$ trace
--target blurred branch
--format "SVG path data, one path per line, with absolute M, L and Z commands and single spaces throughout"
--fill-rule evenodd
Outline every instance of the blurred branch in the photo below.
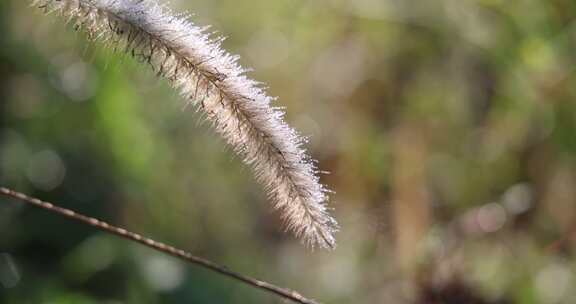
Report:
M 242 282 L 253 287 L 275 294 L 281 297 L 297 303 L 308 304 L 320 304 L 312 299 L 306 298 L 295 291 L 277 286 L 230 270 L 226 267 L 220 265 L 201 257 L 198 257 L 188 252 L 154 240 L 94 218 L 83 215 L 69 209 L 56 206 L 52 204 L 3 187 L 0 187 L 0 195 L 6 196 L 71 219 L 96 228 L 107 233 L 116 235 L 125 239 L 142 244 L 157 251 L 173 256 L 192 264 L 195 264 L 228 277 Z

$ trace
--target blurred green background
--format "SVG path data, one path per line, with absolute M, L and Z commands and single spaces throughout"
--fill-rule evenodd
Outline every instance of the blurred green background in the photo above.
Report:
M 330 202 L 341 225 L 336 251 L 310 251 L 281 229 L 280 221 L 249 171 L 193 110 L 182 110 L 184 102 L 147 68 L 88 39 L 54 16 L 46 16 L 23 0 L 0 0 L 0 184 L 111 222 L 209 258 L 238 271 L 294 289 L 327 303 L 576 303 L 576 5 L 574 0 L 320 0 L 223 0 L 169 1 L 170 8 L 193 13 L 191 19 L 228 37 L 223 47 L 242 56 L 241 63 L 254 69 L 250 76 L 267 84 L 270 94 L 280 97 L 276 105 L 286 106 L 288 123 L 310 138 L 309 149 L 321 169 L 332 173 L 321 178 L 335 193 Z M 275 297 L 220 276 L 6 198 L 0 198 L 0 303 L 14 304 L 29 303 L 285 303 Z

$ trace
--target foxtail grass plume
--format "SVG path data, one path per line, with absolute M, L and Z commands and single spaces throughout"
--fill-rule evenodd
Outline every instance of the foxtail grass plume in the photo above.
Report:
M 238 57 L 229 54 L 220 47 L 220 39 L 213 39 L 206 29 L 195 25 L 182 17 L 176 16 L 163 6 L 149 0 L 37 0 L 32 3 L 47 13 L 57 13 L 77 28 L 85 30 L 90 38 L 101 41 L 115 49 L 124 51 L 152 68 L 158 76 L 166 78 L 188 103 L 193 105 L 207 117 L 217 131 L 253 170 L 258 181 L 263 184 L 275 208 L 279 210 L 287 228 L 309 246 L 314 247 L 335 248 L 334 234 L 338 228 L 336 221 L 330 216 L 327 206 L 327 190 L 319 181 L 314 161 L 308 157 L 302 146 L 303 139 L 283 121 L 283 112 L 271 106 L 273 98 L 269 97 L 259 84 L 246 76 L 246 70 L 238 64 Z

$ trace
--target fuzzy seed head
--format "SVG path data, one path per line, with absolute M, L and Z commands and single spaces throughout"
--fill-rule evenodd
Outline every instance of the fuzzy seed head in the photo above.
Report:
M 101 41 L 116 50 L 122 50 L 143 63 L 147 63 L 158 76 L 168 79 L 171 85 L 179 91 L 184 100 L 202 112 L 215 129 L 254 171 L 256 178 L 264 187 L 275 208 L 279 210 L 286 227 L 310 247 L 335 248 L 334 234 L 338 229 L 337 223 L 330 215 L 326 204 L 328 200 L 327 191 L 319 181 L 317 169 L 302 146 L 303 139 L 283 121 L 283 112 L 271 106 L 273 98 L 269 97 L 259 84 L 245 75 L 247 70 L 238 65 L 238 57 L 227 53 L 220 46 L 220 39 L 215 39 L 202 28 L 181 17 L 173 15 L 167 8 L 149 0 L 37 0 L 32 3 L 47 13 L 56 12 L 76 27 L 85 30 L 90 38 Z

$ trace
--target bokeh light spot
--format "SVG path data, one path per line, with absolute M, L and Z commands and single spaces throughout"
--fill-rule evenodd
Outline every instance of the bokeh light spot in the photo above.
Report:
M 476 219 L 481 229 L 486 233 L 495 232 L 499 230 L 503 227 L 506 222 L 507 218 L 506 210 L 498 203 L 491 203 L 482 207 L 477 211 L 476 215 Z
M 30 182 L 38 189 L 46 191 L 50 191 L 58 187 L 63 182 L 66 172 L 65 166 L 62 160 L 58 154 L 51 150 L 44 150 L 33 155 L 29 163 L 26 174 Z

